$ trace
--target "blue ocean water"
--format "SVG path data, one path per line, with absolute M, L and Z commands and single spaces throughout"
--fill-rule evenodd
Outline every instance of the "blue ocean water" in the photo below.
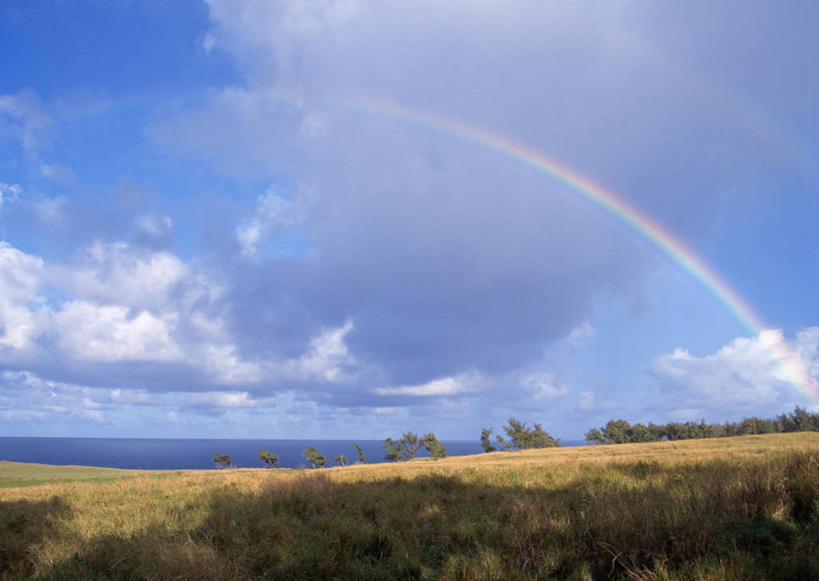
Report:
M 76 465 L 136 469 L 207 469 L 215 467 L 213 460 L 214 453 L 229 454 L 237 467 L 262 467 L 262 462 L 256 455 L 261 448 L 279 456 L 279 466 L 297 468 L 307 465 L 302 453 L 306 446 L 313 446 L 327 458 L 327 466 L 338 465 L 332 459 L 343 454 L 351 463 L 358 458 L 352 446 L 354 442 L 359 444 L 370 462 L 382 462 L 384 455 L 380 440 L 251 440 L 229 439 L 154 439 L 1 437 L 0 442 L 0 460 L 61 465 Z M 450 456 L 482 453 L 479 440 L 469 441 L 443 441 Z M 584 445 L 577 441 L 563 441 L 562 445 Z

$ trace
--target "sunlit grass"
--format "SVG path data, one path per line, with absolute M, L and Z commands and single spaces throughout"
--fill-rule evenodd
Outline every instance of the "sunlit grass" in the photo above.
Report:
M 819 574 L 819 434 L 799 433 L 665 443 L 535 450 L 393 464 L 364 465 L 309 471 L 247 469 L 138 474 L 131 478 L 99 483 L 74 482 L 0 490 L 0 568 L 11 578 L 196 578 L 429 579 L 602 578 L 816 578 Z
M 144 471 L 78 466 L 61 466 L 27 463 L 0 461 L 0 488 L 11 488 L 49 483 L 75 481 L 92 481 L 99 482 L 134 477 L 144 473 Z

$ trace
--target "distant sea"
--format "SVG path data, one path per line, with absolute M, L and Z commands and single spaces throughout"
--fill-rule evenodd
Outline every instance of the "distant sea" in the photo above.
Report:
M 351 445 L 358 442 L 370 462 L 382 462 L 384 455 L 380 440 L 253 440 L 231 439 L 150 439 L 1 437 L 0 442 L 0 460 L 60 465 L 75 465 L 135 469 L 207 469 L 215 467 L 213 460 L 214 453 L 230 455 L 235 465 L 240 468 L 261 467 L 263 462 L 256 455 L 261 448 L 279 456 L 279 467 L 302 468 L 306 463 L 301 453 L 306 446 L 313 446 L 327 458 L 327 466 L 338 465 L 333 459 L 343 454 L 351 464 L 359 458 Z M 476 440 L 444 440 L 448 455 L 455 456 L 481 453 L 480 441 Z M 584 441 L 561 441 L 562 446 L 586 445 Z M 423 451 L 419 456 L 427 455 Z

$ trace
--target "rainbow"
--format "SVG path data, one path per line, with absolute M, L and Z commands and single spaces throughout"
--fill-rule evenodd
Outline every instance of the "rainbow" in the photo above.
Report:
M 682 242 L 634 206 L 575 170 L 562 164 L 531 147 L 480 127 L 466 123 L 460 120 L 410 108 L 393 102 L 367 98 L 341 100 L 346 106 L 362 112 L 401 120 L 454 136 L 518 162 L 561 183 L 637 233 L 641 237 L 664 254 L 686 272 L 718 301 L 753 335 L 759 335 L 761 341 L 778 363 L 783 376 L 811 401 L 814 406 L 819 407 L 819 385 L 810 375 L 805 364 L 787 345 L 780 333 L 771 330 L 736 291 Z
M 483 128 L 458 119 L 411 108 L 391 101 L 370 97 L 318 99 L 324 105 L 344 108 L 357 112 L 403 121 L 446 134 L 496 153 L 530 168 L 562 184 L 604 212 L 627 226 L 686 272 L 721 304 L 751 334 L 757 336 L 779 366 L 783 378 L 794 385 L 819 410 L 819 384 L 812 378 L 804 361 L 794 354 L 779 332 L 768 328 L 764 321 L 736 291 L 682 242 L 634 206 L 582 174 L 527 145 Z M 306 102 L 301 94 L 276 89 L 265 91 L 266 97 L 296 104 L 302 106 Z M 101 103 L 81 111 L 69 112 L 68 117 L 94 115 L 112 108 L 112 103 Z M 124 104 L 130 106 L 146 102 L 145 97 Z

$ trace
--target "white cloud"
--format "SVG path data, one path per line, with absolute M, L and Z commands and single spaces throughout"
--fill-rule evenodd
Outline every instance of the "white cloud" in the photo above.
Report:
M 215 35 L 208 33 L 203 36 L 201 43 L 202 48 L 206 53 L 210 53 L 216 46 L 218 42 Z
M 245 360 L 238 353 L 236 347 L 223 336 L 212 342 L 205 342 L 191 350 L 190 361 L 194 366 L 202 366 L 208 373 L 212 374 L 217 382 L 232 385 L 254 383 L 266 378 L 263 372 L 263 366 L 258 362 Z
M 38 257 L 24 253 L 6 243 L 0 243 L 0 354 L 5 362 L 16 361 L 34 365 L 56 360 L 68 365 L 111 364 L 129 362 L 172 363 L 197 373 L 214 385 L 258 385 L 262 380 L 273 384 L 287 380 L 336 383 L 351 380 L 356 361 L 344 340 L 354 327 L 352 321 L 320 332 L 309 341 L 303 354 L 297 357 L 276 359 L 268 353 L 261 359 L 248 358 L 242 354 L 229 329 L 223 313 L 224 289 L 203 272 L 167 252 L 153 252 L 135 249 L 124 243 L 105 244 L 98 242 L 79 255 L 72 263 L 47 265 Z M 60 297 L 55 304 L 40 296 L 46 285 L 52 285 Z M 164 386 L 163 390 L 173 390 L 176 386 L 172 383 Z
M 521 381 L 522 386 L 529 391 L 535 400 L 554 399 L 568 394 L 569 390 L 568 386 L 559 384 L 554 374 L 546 372 L 538 372 L 525 376 Z
M 242 253 L 246 256 L 252 256 L 256 254 L 262 241 L 277 232 L 277 230 L 285 226 L 296 224 L 303 220 L 304 204 L 306 197 L 304 191 L 299 192 L 293 202 L 285 197 L 278 187 L 272 186 L 262 195 L 257 198 L 255 211 L 253 216 L 236 229 L 236 234 Z
M 44 263 L 41 258 L 24 253 L 4 242 L 0 242 L 0 353 L 5 348 L 15 350 L 29 349 L 38 332 L 43 314 L 36 306 L 32 307 L 29 303 L 37 300 L 42 284 Z
M 16 200 L 21 195 L 23 191 L 22 187 L 16 184 L 7 184 L 0 181 L 0 213 L 2 213 L 4 203 L 7 203 Z
M 577 409 L 583 411 L 600 411 L 614 408 L 615 404 L 610 400 L 602 397 L 590 391 L 583 391 L 580 395 L 577 405 Z
M 585 321 L 577 326 L 569 333 L 568 340 L 571 345 L 576 348 L 587 343 L 596 336 L 596 331 L 588 321 Z
M 695 403 L 698 409 L 756 409 L 769 410 L 775 406 L 786 405 L 795 397 L 793 381 L 808 381 L 816 385 L 819 348 L 819 327 L 801 330 L 792 341 L 786 340 L 780 330 L 763 330 L 758 336 L 750 338 L 742 337 L 735 339 L 712 354 L 697 358 L 681 348 L 657 358 L 650 369 L 676 396 Z
M 166 236 L 172 231 L 172 222 L 171 218 L 165 215 L 144 215 L 136 218 L 135 223 L 136 228 L 141 232 L 151 237 L 157 238 Z
M 114 362 L 119 361 L 176 361 L 182 356 L 182 351 L 171 335 L 177 322 L 173 316 L 159 317 L 147 311 L 132 312 L 125 306 L 101 306 L 82 301 L 74 301 L 67 304 L 54 315 L 54 330 L 58 337 L 57 342 L 62 351 L 78 361 Z
M 158 400 L 148 392 L 142 389 L 129 389 L 125 390 L 118 388 L 109 391 L 108 396 L 112 402 L 120 404 L 125 404 L 146 405 L 151 406 L 160 404 Z
M 47 226 L 52 227 L 65 221 L 65 213 L 68 202 L 66 198 L 62 196 L 55 196 L 57 197 L 46 198 L 37 202 L 33 206 L 34 212 L 37 218 Z
M 188 394 L 187 403 L 196 406 L 203 407 L 226 408 L 245 408 L 256 407 L 260 402 L 251 398 L 248 392 L 229 391 L 227 392 L 218 391 L 216 392 L 205 392 Z
M 44 261 L 40 258 L 23 252 L 15 248 L 6 242 L 0 241 L 0 292 L 0 297 L 8 299 L 13 298 L 19 300 L 30 300 L 40 288 L 44 265 Z
M 133 308 L 149 308 L 158 309 L 168 304 L 171 299 L 170 295 L 189 275 L 186 265 L 170 252 L 162 251 L 155 252 L 136 249 L 123 242 L 108 243 L 96 242 L 85 250 L 72 264 L 55 266 L 50 269 L 50 275 L 55 284 L 71 295 L 107 304 L 123 304 Z
M 56 163 L 44 163 L 40 165 L 40 173 L 45 177 L 61 183 L 72 183 L 76 178 L 73 171 L 68 167 L 62 164 Z
M 47 416 L 43 411 L 37 410 L 28 410 L 13 409 L 9 410 L 0 410 L 0 418 L 6 421 L 24 423 L 43 419 Z
M 285 375 L 307 380 L 316 380 L 334 382 L 349 379 L 348 370 L 355 364 L 356 360 L 350 352 L 345 342 L 345 336 L 354 329 L 353 321 L 347 321 L 343 326 L 327 330 L 311 340 L 309 350 L 298 359 L 285 363 L 282 370 Z
M 44 114 L 32 93 L 22 92 L 15 95 L 8 94 L 0 95 L 0 131 L 15 135 L 19 141 L 23 152 L 30 156 L 36 156 L 46 143 L 46 128 L 50 122 L 48 116 Z
M 0 389 L 6 393 L 6 405 L 0 404 L 0 416 L 7 420 L 20 422 L 37 419 L 75 418 L 97 422 L 106 422 L 106 412 L 111 409 L 109 394 L 106 390 L 45 379 L 30 371 L 5 371 L 0 374 Z M 7 405 L 10 409 L 3 410 Z
M 451 396 L 472 393 L 482 390 L 485 386 L 484 378 L 475 371 L 462 374 L 436 379 L 423 384 L 403 386 L 376 388 L 375 393 L 382 396 L 401 395 L 418 397 Z

